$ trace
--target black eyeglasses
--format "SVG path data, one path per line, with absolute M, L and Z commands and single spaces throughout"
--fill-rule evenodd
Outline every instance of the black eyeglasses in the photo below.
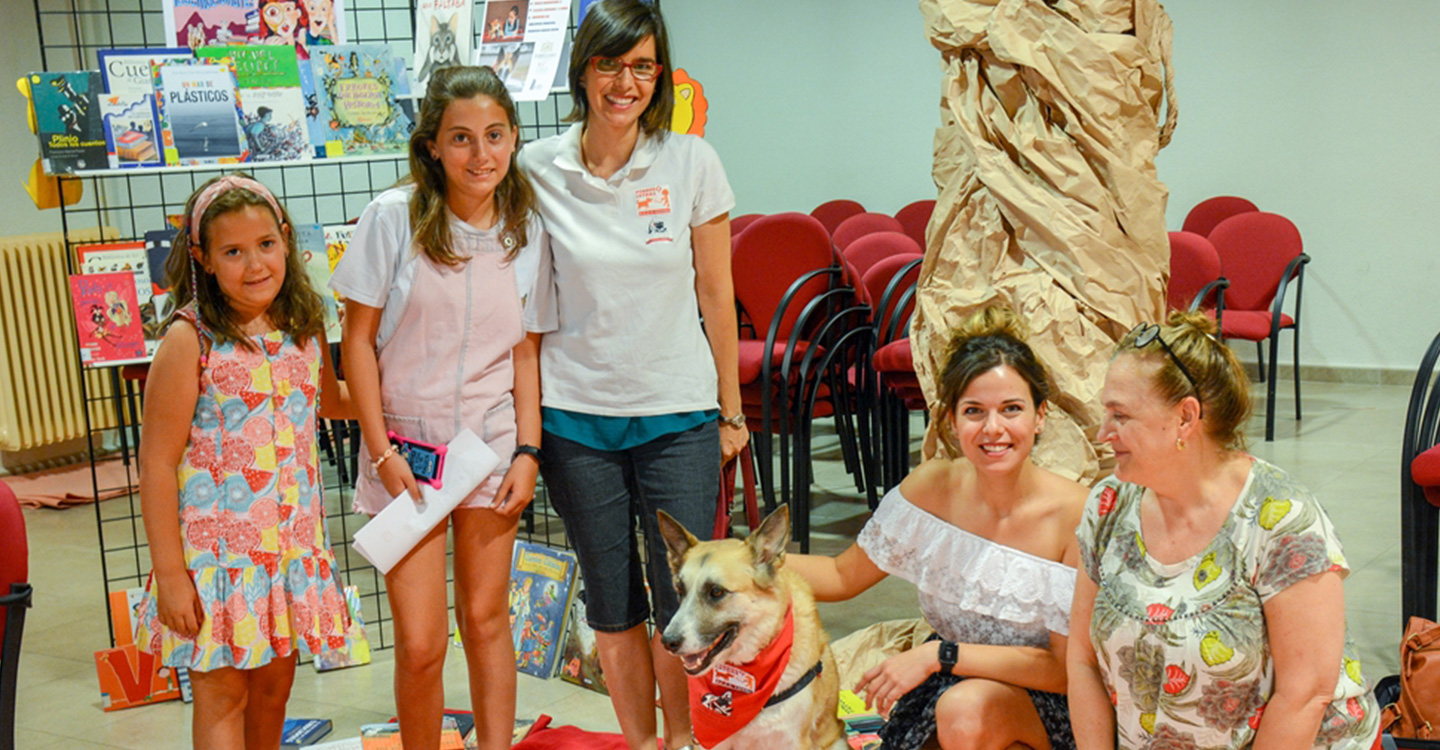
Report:
M 1203 399 L 1196 380 L 1184 364 L 1162 337 L 1160 326 L 1152 323 L 1140 323 L 1131 330 L 1132 344 L 1135 349 L 1143 349 L 1158 341 L 1167 354 L 1190 383 L 1197 399 L 1203 405 Z

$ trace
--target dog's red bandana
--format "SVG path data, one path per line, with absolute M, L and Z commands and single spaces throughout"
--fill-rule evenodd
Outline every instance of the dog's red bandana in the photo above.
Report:
M 747 725 L 758 715 L 777 688 L 790 660 L 794 637 L 793 611 L 787 610 L 783 626 L 776 638 L 752 661 L 741 665 L 717 663 L 705 674 L 688 678 L 693 735 L 703 748 L 713 748 Z

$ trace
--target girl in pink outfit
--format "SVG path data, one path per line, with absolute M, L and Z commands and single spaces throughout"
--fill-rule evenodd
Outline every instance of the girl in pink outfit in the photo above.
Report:
M 365 210 L 330 286 L 347 299 L 343 363 L 355 400 L 364 443 L 355 496 L 356 510 L 375 515 L 391 501 L 408 502 L 421 498 L 410 468 L 386 434 L 442 445 L 468 426 L 502 458 L 501 466 L 453 512 L 456 612 L 465 650 L 480 747 L 508 749 L 513 728 L 516 682 L 513 647 L 509 632 L 507 588 L 509 564 L 519 513 L 533 498 L 540 457 L 538 334 L 553 326 L 547 243 L 532 209 L 533 191 L 523 175 L 512 167 L 520 130 L 514 106 L 503 84 L 488 68 L 456 67 L 439 70 L 431 80 L 410 145 L 411 176 L 405 185 L 380 193 Z M 442 671 L 447 648 L 446 523 L 442 523 L 385 576 L 396 633 L 395 691 L 403 743 L 408 748 L 437 748 L 443 707 Z

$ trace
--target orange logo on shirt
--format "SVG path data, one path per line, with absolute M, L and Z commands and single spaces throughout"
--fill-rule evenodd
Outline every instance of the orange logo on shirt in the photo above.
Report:
M 658 186 L 655 187 L 643 188 L 636 190 L 636 200 L 638 215 L 643 216 L 670 213 L 670 195 L 668 187 Z

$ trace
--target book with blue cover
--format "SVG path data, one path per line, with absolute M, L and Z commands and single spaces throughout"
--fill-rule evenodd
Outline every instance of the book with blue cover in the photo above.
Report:
M 281 740 L 281 748 L 298 748 L 313 744 L 328 734 L 333 728 L 332 720 L 324 719 L 285 718 L 283 726 Z
M 242 103 L 242 126 L 251 155 L 251 160 L 256 162 L 309 160 L 313 155 L 308 129 L 298 61 L 295 46 L 255 45 L 205 47 L 196 51 L 196 57 L 206 60 L 229 58 L 234 62 Z
M 556 671 L 575 588 L 577 562 L 573 552 L 554 549 L 535 543 L 517 541 L 513 552 L 510 585 L 509 610 L 518 671 L 548 680 Z
M 155 104 L 152 63 L 156 60 L 185 59 L 191 57 L 191 50 L 184 48 L 118 48 L 97 51 L 104 90 L 101 101 L 110 168 L 126 168 L 160 166 L 163 162 L 160 150 Z
M 162 136 L 162 154 L 166 166 L 228 164 L 248 161 L 251 155 L 241 125 L 243 114 L 240 94 L 236 84 L 235 65 L 229 57 L 203 61 L 194 59 L 157 61 L 151 65 L 155 87 L 158 118 Z

